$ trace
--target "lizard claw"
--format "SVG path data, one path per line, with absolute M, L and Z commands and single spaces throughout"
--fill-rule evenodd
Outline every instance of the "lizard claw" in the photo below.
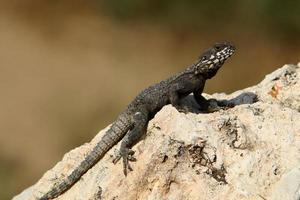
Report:
M 123 158 L 123 172 L 126 177 L 127 175 L 127 171 L 130 170 L 128 171 L 133 171 L 133 170 L 130 164 L 129 165 L 129 161 L 134 162 L 137 160 L 134 156 L 133 156 L 135 152 L 133 150 L 129 149 L 122 149 L 118 154 L 113 160 L 114 165 L 115 164 L 122 158 Z
M 209 113 L 216 112 L 222 110 L 226 110 L 230 108 L 233 108 L 235 105 L 232 103 L 231 103 L 224 101 L 218 101 L 215 99 L 210 99 L 208 100 L 209 106 L 208 104 L 207 110 Z
M 133 171 L 133 170 L 129 162 L 130 161 L 136 161 L 136 157 L 135 159 L 133 156 L 135 152 L 133 150 L 126 148 L 127 149 L 123 149 L 122 155 L 121 155 L 123 159 L 123 172 L 126 177 L 127 175 L 127 171 L 130 170 L 128 171 Z
M 186 106 L 175 106 L 175 108 L 176 108 L 178 112 L 186 114 L 190 112 L 188 107 Z
M 112 164 L 116 164 L 121 158 L 121 154 L 117 154 L 119 155 L 116 155 L 112 162 L 114 163 Z
M 219 106 L 219 102 L 215 99 L 210 99 L 206 100 L 206 101 L 203 108 L 200 108 L 199 110 L 206 113 L 211 113 L 219 111 L 224 109 L 224 107 L 223 106 Z

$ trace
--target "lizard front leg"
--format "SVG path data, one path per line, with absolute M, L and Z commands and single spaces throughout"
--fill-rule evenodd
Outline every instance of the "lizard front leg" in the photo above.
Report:
M 197 90 L 193 92 L 194 99 L 195 99 L 197 103 L 200 107 L 201 110 L 205 110 L 206 112 L 207 108 L 208 110 L 209 104 L 208 100 L 204 97 L 202 96 L 202 92 L 201 90 Z
M 213 112 L 217 111 L 221 109 L 221 107 L 219 107 L 218 102 L 216 99 L 211 99 L 207 100 L 206 98 L 202 96 L 202 90 L 198 90 L 193 92 L 194 98 L 200 107 L 200 108 L 202 111 Z
M 145 132 L 148 124 L 148 112 L 144 109 L 143 111 L 139 111 L 134 114 L 132 118 L 133 122 L 133 128 L 126 134 L 121 143 L 119 154 L 113 161 L 113 163 L 117 163 L 121 157 L 123 160 L 123 171 L 125 176 L 127 176 L 127 170 L 133 171 L 129 163 L 129 161 L 133 161 L 137 160 L 133 157 L 134 151 L 130 149 L 133 147 L 133 146 L 141 137 Z
M 175 107 L 179 112 L 183 112 L 184 113 L 188 112 L 188 109 L 181 106 L 180 103 L 179 89 L 180 91 L 181 87 L 178 85 L 180 84 L 176 84 L 172 86 L 169 93 L 169 98 L 171 105 Z

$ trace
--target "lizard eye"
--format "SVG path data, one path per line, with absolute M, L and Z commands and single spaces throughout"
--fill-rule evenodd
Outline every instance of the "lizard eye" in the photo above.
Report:
M 215 48 L 216 50 L 220 50 L 222 48 L 220 46 L 216 46 Z

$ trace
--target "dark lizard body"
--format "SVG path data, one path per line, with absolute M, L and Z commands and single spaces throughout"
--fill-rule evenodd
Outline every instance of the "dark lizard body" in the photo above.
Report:
M 151 86 L 140 92 L 137 96 L 128 106 L 123 113 L 120 114 L 117 119 L 99 142 L 71 174 L 66 177 L 62 182 L 57 184 L 48 192 L 38 199 L 45 200 L 55 198 L 70 188 L 74 183 L 78 181 L 80 177 L 94 165 L 115 145 L 121 140 L 120 154 L 114 161 L 115 164 L 120 158 L 123 158 L 124 174 L 127 175 L 127 169 L 132 170 L 128 162 L 134 160 L 131 148 L 141 137 L 145 133 L 148 123 L 161 108 L 167 104 L 171 104 L 180 110 L 179 100 L 185 97 L 191 93 L 193 93 L 196 101 L 204 111 L 208 106 L 208 102 L 202 95 L 206 80 L 212 78 L 228 57 L 229 58 L 233 53 L 235 49 L 234 46 L 226 42 L 216 44 L 211 48 L 204 52 L 195 63 L 182 72 Z

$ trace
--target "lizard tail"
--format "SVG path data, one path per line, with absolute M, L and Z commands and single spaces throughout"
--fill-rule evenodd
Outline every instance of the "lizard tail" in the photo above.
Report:
M 81 176 L 85 173 L 99 161 L 110 149 L 120 141 L 131 127 L 132 123 L 129 117 L 125 113 L 121 113 L 118 118 L 112 125 L 102 138 L 80 164 L 72 171 L 70 175 L 66 176 L 59 184 L 55 184 L 53 188 L 37 200 L 47 200 L 52 199 L 57 197 L 63 193 L 67 190 L 75 183 L 79 180 Z

